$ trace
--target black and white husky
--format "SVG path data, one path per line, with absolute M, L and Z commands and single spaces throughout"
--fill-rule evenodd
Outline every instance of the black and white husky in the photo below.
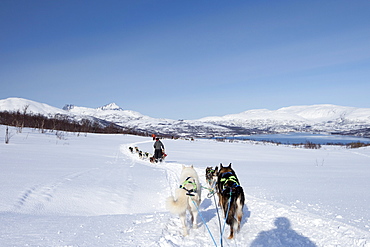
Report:
M 234 170 L 231 167 L 231 162 L 228 167 L 223 167 L 221 163 L 218 175 L 217 186 L 219 199 L 219 203 L 224 213 L 226 219 L 226 223 L 230 226 L 230 234 L 228 238 L 231 239 L 234 237 L 234 231 L 236 227 L 239 232 L 241 222 L 243 215 L 243 209 L 245 201 L 245 195 Z
M 198 213 L 197 208 L 199 206 L 201 199 L 201 186 L 199 182 L 198 176 L 193 166 L 187 167 L 183 166 L 182 171 L 180 177 L 180 186 L 175 191 L 175 196 L 171 196 L 167 198 L 166 205 L 168 209 L 171 213 L 179 215 L 181 221 L 183 225 L 183 235 L 188 235 L 186 224 L 186 213 L 187 209 L 190 212 L 193 226 L 193 228 L 197 228 L 197 219 Z

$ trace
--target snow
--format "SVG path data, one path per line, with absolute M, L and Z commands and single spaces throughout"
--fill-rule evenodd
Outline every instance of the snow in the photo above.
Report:
M 19 110 L 22 114 L 24 111 L 26 106 L 26 113 L 42 114 L 47 116 L 48 115 L 63 114 L 68 115 L 68 112 L 65 111 L 61 109 L 42 103 L 36 102 L 34 101 L 21 98 L 17 98 L 13 97 L 15 98 L 9 98 L 1 100 L 0 101 L 0 111 L 17 111 Z
M 220 117 L 208 117 L 200 119 L 200 120 L 205 122 L 214 121 L 241 121 L 260 120 L 269 119 L 277 121 L 281 121 L 285 120 L 290 121 L 294 120 L 297 121 L 304 121 L 305 119 L 296 115 L 288 113 L 290 112 L 279 111 L 275 111 L 264 109 L 257 109 L 255 110 L 250 110 L 237 114 L 231 114 Z
M 124 110 L 115 103 L 111 103 L 109 104 L 108 104 L 98 108 L 98 110 L 103 110 L 101 111 L 108 110 L 119 110 L 117 111 Z
M 268 119 L 272 121 L 295 121 L 309 123 L 313 124 L 328 121 L 332 121 L 345 118 L 354 121 L 352 120 L 370 121 L 370 109 L 364 108 L 360 108 L 340 106 L 333 105 L 327 104 L 320 104 L 322 105 L 298 106 L 294 106 L 281 108 L 277 110 L 257 109 L 253 110 L 249 110 L 241 113 L 235 114 L 231 114 L 220 117 L 206 117 L 199 120 L 206 122 L 219 121 L 246 121 L 255 120 Z
M 163 140 L 168 156 L 163 164 L 153 164 L 130 153 L 128 147 L 138 147 L 142 151 L 153 152 L 151 138 L 126 135 L 108 135 L 68 133 L 58 134 L 49 132 L 43 134 L 36 130 L 24 128 L 20 134 L 19 129 L 9 127 L 12 136 L 9 144 L 4 144 L 5 126 L 0 126 L 0 182 L 0 246 L 211 246 L 215 246 L 202 220 L 198 218 L 198 229 L 191 229 L 188 236 L 183 237 L 179 217 L 169 213 L 164 206 L 165 200 L 180 185 L 178 180 L 182 164 L 195 166 L 202 184 L 206 186 L 204 174 L 206 166 L 232 163 L 246 194 L 246 201 L 241 230 L 232 241 L 223 237 L 223 246 L 370 246 L 370 211 L 368 206 L 370 197 L 370 148 L 346 149 L 342 147 L 326 146 L 317 150 L 304 149 L 281 145 L 263 144 L 256 142 L 217 142 L 213 140 Z M 203 190 L 200 211 L 216 242 L 220 246 L 220 234 L 215 197 L 207 198 L 207 190 Z M 225 232 L 227 238 L 229 230 L 227 226 Z
M 353 107 L 346 107 L 327 104 L 323 104 L 321 105 L 303 106 L 299 106 L 287 107 L 279 109 L 278 111 L 290 113 L 288 114 L 295 114 L 304 118 L 308 120 L 317 121 L 328 121 L 346 117 L 348 115 L 350 115 L 357 109 Z
M 142 120 L 148 118 L 149 118 L 137 112 L 129 110 L 124 110 L 115 104 L 113 103 L 95 109 L 93 108 L 92 108 L 73 106 L 73 108 L 69 109 L 68 113 L 78 116 L 91 116 L 105 120 L 110 121 L 112 121 L 116 123 L 120 123 L 133 120 Z

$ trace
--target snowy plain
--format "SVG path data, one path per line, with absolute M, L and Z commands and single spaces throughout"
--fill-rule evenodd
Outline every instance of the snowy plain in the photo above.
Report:
M 219 225 L 214 197 L 207 198 L 207 190 L 203 190 L 200 210 L 204 220 L 198 219 L 198 229 L 191 229 L 189 235 L 183 238 L 179 216 L 169 214 L 164 205 L 165 199 L 173 193 L 180 183 L 178 179 L 182 165 L 194 165 L 205 187 L 205 167 L 232 163 L 247 196 L 241 230 L 233 240 L 226 239 L 229 230 L 227 226 L 222 246 L 370 246 L 370 148 L 351 149 L 335 146 L 324 146 L 320 149 L 314 150 L 254 142 L 218 142 L 214 140 L 163 140 L 168 156 L 163 164 L 153 164 L 129 152 L 128 147 L 137 147 L 141 150 L 152 153 L 152 138 L 126 135 L 109 135 L 57 132 L 42 133 L 34 129 L 24 128 L 21 133 L 15 128 L 9 127 L 11 135 L 10 143 L 5 145 L 5 126 L 0 126 L 0 246 L 213 246 L 221 246 Z M 215 244 L 204 224 L 210 228 Z

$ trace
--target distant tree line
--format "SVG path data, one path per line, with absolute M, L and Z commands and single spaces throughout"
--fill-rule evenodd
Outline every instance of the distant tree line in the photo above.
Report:
M 17 128 L 20 132 L 24 127 L 35 128 L 41 130 L 42 132 L 46 130 L 64 131 L 73 132 L 96 133 L 117 134 L 125 134 L 142 135 L 146 135 L 145 133 L 137 131 L 130 129 L 126 129 L 115 124 L 107 122 L 103 124 L 97 120 L 83 119 L 78 121 L 70 118 L 69 116 L 61 114 L 56 114 L 56 115 L 47 117 L 47 116 L 40 114 L 26 113 L 27 109 L 26 106 L 22 113 L 20 110 L 16 111 L 4 111 L 0 112 L 0 124 L 9 126 L 13 126 Z

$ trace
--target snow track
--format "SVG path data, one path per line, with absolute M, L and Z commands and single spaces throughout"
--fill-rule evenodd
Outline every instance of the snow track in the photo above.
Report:
M 26 190 L 20 197 L 16 204 L 14 206 L 14 211 L 18 213 L 26 213 L 43 214 L 46 209 L 52 202 L 56 193 L 59 188 L 65 186 L 73 180 L 89 172 L 90 171 L 80 172 L 71 174 L 50 184 L 41 184 L 35 185 Z

